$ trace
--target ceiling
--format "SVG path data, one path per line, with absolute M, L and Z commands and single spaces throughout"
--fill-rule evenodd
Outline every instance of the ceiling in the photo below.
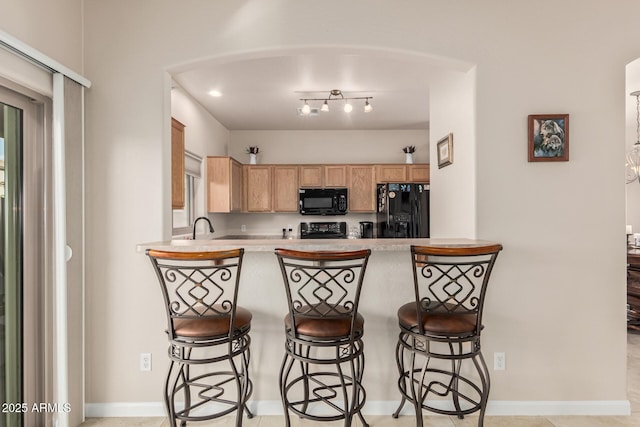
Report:
M 308 52 L 253 58 L 211 61 L 172 73 L 173 80 L 202 105 L 228 130 L 370 130 L 427 129 L 429 120 L 429 78 L 434 68 L 434 64 L 411 56 L 362 53 L 341 53 L 308 50 Z M 329 102 L 330 111 L 308 116 L 299 115 L 297 109 L 303 105 L 299 98 L 328 98 L 331 89 L 340 89 L 345 97 L 371 97 L 372 112 L 363 113 L 364 100 L 352 101 L 354 109 L 349 115 L 343 111 L 341 101 Z M 312 108 L 320 108 L 322 101 L 308 102 Z M 213 97 L 208 94 L 212 90 L 218 90 L 223 96 Z

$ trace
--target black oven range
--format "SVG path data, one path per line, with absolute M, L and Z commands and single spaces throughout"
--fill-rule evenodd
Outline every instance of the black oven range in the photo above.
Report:
M 301 239 L 336 239 L 347 238 L 347 222 L 300 222 L 300 235 Z

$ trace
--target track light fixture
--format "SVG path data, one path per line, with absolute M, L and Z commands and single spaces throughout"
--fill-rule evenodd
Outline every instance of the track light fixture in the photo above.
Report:
M 345 97 L 341 90 L 335 89 L 330 91 L 328 98 L 302 98 L 299 100 L 305 103 L 300 110 L 303 115 L 309 115 L 311 111 L 311 108 L 308 103 L 310 101 L 324 101 L 320 109 L 321 112 L 329 112 L 329 101 L 343 101 L 344 103 L 343 109 L 346 113 L 350 113 L 353 109 L 353 105 L 349 101 L 356 100 L 365 100 L 364 110 L 365 114 L 370 112 L 374 109 L 369 101 L 374 97 Z

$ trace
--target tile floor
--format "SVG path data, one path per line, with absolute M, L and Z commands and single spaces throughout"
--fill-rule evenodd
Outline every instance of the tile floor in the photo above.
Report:
M 554 416 L 544 417 L 540 416 L 522 417 L 489 416 L 485 418 L 485 427 L 599 427 L 640 426 L 640 334 L 628 334 L 628 395 L 631 405 L 632 416 L 595 417 L 591 416 Z M 162 418 L 92 418 L 83 423 L 81 427 L 169 427 L 168 422 Z M 477 427 L 477 417 L 466 417 L 462 421 L 454 417 L 436 416 L 427 416 L 425 420 L 425 427 Z M 372 427 L 415 427 L 415 417 L 405 416 L 398 419 L 393 419 L 389 416 L 367 416 L 367 420 Z M 260 416 L 250 420 L 245 418 L 244 427 L 280 427 L 284 425 L 283 417 L 273 416 Z M 234 427 L 235 417 L 225 417 L 211 422 L 190 423 L 189 426 L 200 427 Z M 321 424 L 292 417 L 292 427 L 317 427 Z M 330 423 L 322 423 L 322 427 L 334 427 L 343 426 L 340 421 Z M 361 422 L 357 420 L 353 427 L 361 427 Z

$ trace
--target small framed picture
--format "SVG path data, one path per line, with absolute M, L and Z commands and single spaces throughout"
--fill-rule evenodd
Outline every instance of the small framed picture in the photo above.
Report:
M 547 114 L 545 115 L 528 115 L 528 161 L 532 162 L 569 161 L 569 114 Z
M 442 168 L 453 163 L 453 134 L 449 133 L 447 136 L 441 139 L 437 143 L 437 148 L 438 168 Z

